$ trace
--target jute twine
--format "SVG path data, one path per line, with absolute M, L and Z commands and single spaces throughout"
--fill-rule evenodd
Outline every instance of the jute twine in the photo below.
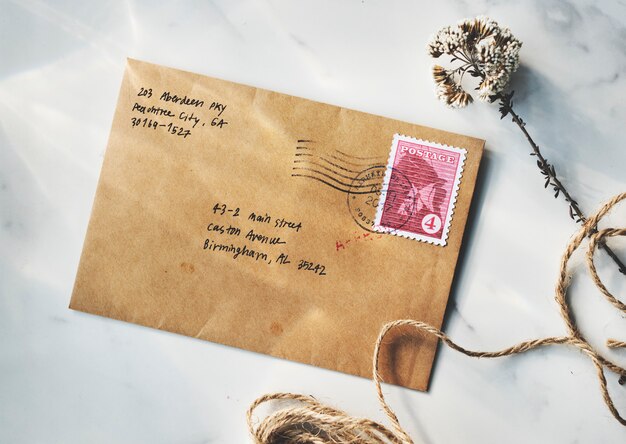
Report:
M 248 410 L 247 417 L 249 430 L 256 444 L 281 444 L 285 443 L 306 444 L 343 443 L 391 443 L 412 444 L 413 441 L 400 424 L 396 415 L 385 400 L 381 387 L 382 378 L 379 372 L 379 356 L 381 345 L 387 333 L 392 329 L 408 326 L 437 337 L 450 347 L 468 356 L 480 358 L 496 358 L 525 352 L 542 346 L 563 344 L 576 347 L 590 358 L 596 369 L 601 391 L 605 404 L 620 424 L 626 425 L 626 420 L 618 412 L 609 393 L 604 368 L 626 378 L 626 370 L 600 355 L 584 337 L 575 324 L 566 296 L 570 280 L 568 265 L 571 257 L 585 238 L 589 236 L 589 246 L 586 258 L 589 271 L 593 281 L 605 298 L 621 312 L 626 313 L 626 305 L 611 294 L 599 278 L 593 260 L 595 248 L 609 237 L 626 235 L 626 228 L 597 230 L 597 224 L 611 208 L 626 198 L 626 192 L 611 199 L 594 214 L 571 240 L 562 256 L 555 292 L 555 298 L 568 331 L 569 335 L 525 341 L 499 351 L 492 352 L 468 350 L 457 344 L 438 328 L 417 320 L 398 320 L 385 324 L 376 341 L 373 359 L 373 379 L 381 407 L 391 423 L 391 428 L 368 419 L 351 416 L 340 410 L 324 405 L 311 396 L 289 393 L 279 393 L 267 394 L 254 401 Z M 264 418 L 257 425 L 253 418 L 254 411 L 260 404 L 278 400 L 292 401 L 288 405 Z M 613 348 L 626 347 L 626 342 L 609 339 L 606 346 Z

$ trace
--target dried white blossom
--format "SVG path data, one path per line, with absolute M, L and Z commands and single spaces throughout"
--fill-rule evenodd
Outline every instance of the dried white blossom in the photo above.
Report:
M 437 85 L 436 90 L 437 97 L 449 106 L 455 108 L 461 108 L 466 106 L 473 101 L 471 95 L 464 91 L 460 85 L 454 81 L 450 72 L 438 65 L 433 66 L 433 76 Z
M 481 16 L 474 19 L 467 19 L 460 22 L 455 26 L 449 26 L 441 29 L 431 39 L 427 46 L 429 54 L 434 58 L 438 58 L 444 54 L 451 56 L 452 62 L 459 61 L 463 64 L 455 69 L 447 70 L 437 64 L 433 69 L 433 75 L 436 85 L 436 94 L 443 102 L 452 107 L 463 107 L 472 102 L 472 96 L 464 90 L 461 84 L 464 73 L 480 79 L 480 83 L 478 87 L 478 98 L 483 101 L 492 101 L 494 96 L 502 92 L 509 82 L 510 76 L 519 67 L 519 53 L 522 43 L 514 37 L 508 28 L 500 27 L 494 20 Z

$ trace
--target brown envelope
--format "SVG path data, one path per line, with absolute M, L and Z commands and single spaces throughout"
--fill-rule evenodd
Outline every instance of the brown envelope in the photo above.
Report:
M 408 317 L 441 326 L 485 141 L 142 62 L 128 60 L 71 301 L 70 308 L 369 378 L 374 342 L 383 323 Z M 445 229 L 445 246 L 421 241 L 415 216 L 455 197 L 436 183 L 445 183 L 446 177 L 421 183 L 443 169 L 418 170 L 391 164 L 390 152 L 396 134 L 464 149 L 465 161 L 458 170 L 458 193 L 446 216 L 422 221 L 423 230 Z M 425 391 L 436 349 L 436 340 L 401 333 L 389 338 L 383 351 L 383 375 L 386 381 Z M 392 196 L 401 187 L 408 193 L 412 205 L 393 208 Z M 391 225 L 399 217 L 398 227 L 374 227 L 376 218 Z M 451 158 L 439 155 L 428 163 Z

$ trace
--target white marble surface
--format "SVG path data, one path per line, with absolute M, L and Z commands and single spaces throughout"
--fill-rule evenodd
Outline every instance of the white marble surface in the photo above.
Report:
M 562 201 L 555 201 L 546 191 L 519 130 L 509 121 L 500 121 L 496 107 L 478 103 L 463 111 L 447 110 L 434 99 L 424 45 L 431 32 L 468 15 L 487 14 L 509 26 L 523 42 L 522 68 L 514 78 L 519 112 L 586 211 L 626 188 L 626 6 L 623 1 L 420 1 L 324 0 L 152 2 L 0 0 L 0 443 L 246 443 L 245 409 L 256 396 L 269 391 L 294 391 L 312 394 L 352 413 L 383 420 L 370 381 L 73 311 L 67 309 L 126 56 L 484 138 L 488 146 L 463 253 L 444 329 L 459 342 L 471 348 L 496 349 L 527 339 L 565 333 L 552 296 L 560 254 L 575 228 Z M 556 347 L 493 361 L 470 359 L 441 346 L 429 394 L 386 386 L 389 401 L 417 443 L 625 443 L 626 430 L 612 418 L 601 398 L 593 366 L 578 350 Z M 572 298 L 582 329 L 606 355 L 626 366 L 626 351 L 608 352 L 603 344 L 607 336 L 626 340 L 626 321 L 594 290 L 578 256 Z M 609 263 L 599 259 L 602 276 L 624 301 L 626 282 Z M 620 387 L 614 374 L 607 375 L 617 406 L 626 416 L 626 387 Z M 609 219 L 613 225 L 625 225 L 624 208 Z M 616 248 L 626 257 L 626 242 L 615 241 Z

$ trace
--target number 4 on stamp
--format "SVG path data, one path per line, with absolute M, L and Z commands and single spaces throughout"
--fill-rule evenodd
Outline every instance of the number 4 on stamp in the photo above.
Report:
M 382 188 L 387 191 L 381 195 L 374 224 L 374 230 L 401 236 L 438 245 L 445 246 L 461 179 L 466 150 L 395 134 Z

